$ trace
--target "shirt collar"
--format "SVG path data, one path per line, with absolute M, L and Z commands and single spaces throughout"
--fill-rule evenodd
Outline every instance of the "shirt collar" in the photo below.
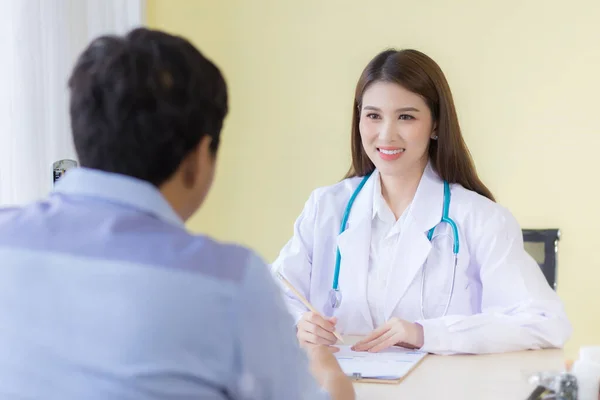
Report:
M 396 220 L 393 214 L 382 195 L 380 175 L 376 169 L 373 173 L 374 184 L 373 199 L 373 204 L 372 219 L 375 219 L 377 217 L 381 220 L 385 222 L 395 222 Z
M 68 171 L 56 184 L 54 192 L 72 195 L 82 195 L 128 205 L 142 211 L 148 212 L 169 223 L 183 227 L 184 223 L 157 188 L 148 182 L 128 176 L 80 167 Z
M 382 195 L 380 175 L 376 169 L 373 174 L 375 180 L 373 198 L 373 206 L 372 219 L 378 218 L 382 222 L 394 225 L 396 227 L 390 233 L 396 232 L 403 224 L 409 213 L 414 200 L 410 202 L 406 209 L 397 221 L 396 218 Z

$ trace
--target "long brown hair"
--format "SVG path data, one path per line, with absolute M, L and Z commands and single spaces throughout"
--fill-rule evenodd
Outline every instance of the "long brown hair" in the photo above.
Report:
M 429 150 L 429 158 L 434 168 L 441 178 L 451 183 L 457 183 L 495 202 L 492 193 L 482 182 L 478 176 L 470 153 L 463 138 L 449 85 L 440 67 L 428 56 L 418 51 L 409 49 L 400 51 L 391 49 L 378 54 L 365 68 L 356 86 L 352 123 L 351 149 L 352 155 L 352 165 L 346 177 L 364 176 L 374 171 L 375 167 L 367 155 L 362 145 L 359 127 L 362 98 L 365 91 L 372 83 L 379 81 L 393 82 L 412 92 L 421 96 L 426 102 L 431 112 L 433 121 L 437 126 L 436 133 L 439 139 L 430 141 Z

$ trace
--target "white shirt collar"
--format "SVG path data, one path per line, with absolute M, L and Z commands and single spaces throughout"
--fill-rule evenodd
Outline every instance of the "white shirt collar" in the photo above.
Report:
M 376 169 L 373 174 L 374 183 L 373 200 L 373 208 L 372 217 L 374 220 L 377 216 L 381 221 L 388 223 L 395 223 L 396 219 L 393 213 L 383 197 L 382 193 L 381 184 L 381 180 L 380 175 Z
M 401 229 L 414 201 L 411 201 L 401 216 L 397 221 L 394 214 L 382 195 L 380 175 L 376 169 L 373 174 L 374 182 L 372 219 L 374 222 L 376 218 L 385 224 L 383 226 L 392 227 L 388 233 L 388 235 L 399 233 Z

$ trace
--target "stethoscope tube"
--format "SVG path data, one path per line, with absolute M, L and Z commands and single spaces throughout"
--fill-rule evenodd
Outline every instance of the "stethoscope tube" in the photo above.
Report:
M 458 260 L 458 255 L 454 254 L 453 276 L 448 297 L 444 311 L 442 316 L 446 316 L 450 304 L 454 289 L 455 283 L 456 272 Z M 424 303 L 425 281 L 426 281 L 425 276 L 425 270 L 426 265 L 424 265 L 422 269 L 422 279 L 420 293 L 420 301 L 421 305 L 420 310 L 422 319 L 427 319 L 425 315 L 424 307 Z
M 353 193 L 350 199 L 347 204 L 342 220 L 339 234 L 341 235 L 345 230 L 347 226 L 347 222 L 353 205 L 356 198 L 372 174 L 372 172 L 364 177 L 358 186 Z M 341 261 L 341 254 L 338 246 L 337 248 L 334 275 L 333 282 L 332 286 L 333 290 L 338 290 L 339 280 L 339 276 Z
M 339 276 L 341 264 L 341 254 L 338 246 L 336 249 L 336 258 L 332 288 L 330 291 L 329 300 L 332 308 L 339 308 L 342 300 L 342 295 L 339 289 Z M 345 231 L 350 213 L 352 207 L 356 198 L 368 180 L 372 173 L 368 173 L 361 181 L 353 193 L 346 206 L 340 227 L 340 235 Z

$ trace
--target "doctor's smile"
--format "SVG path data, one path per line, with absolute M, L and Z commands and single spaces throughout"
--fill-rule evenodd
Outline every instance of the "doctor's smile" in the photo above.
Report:
M 461 131 L 450 87 L 441 69 L 430 57 L 416 50 L 388 50 L 377 55 L 365 68 L 356 85 L 350 136 L 352 163 L 344 179 L 329 186 L 318 188 L 311 193 L 294 225 L 292 236 L 271 267 L 296 289 L 297 293 L 286 289 L 287 305 L 296 322 L 297 338 L 302 346 L 333 345 L 337 342 L 336 334 L 365 336 L 353 348 L 359 351 L 378 352 L 394 345 L 439 354 L 474 353 L 493 353 L 563 346 L 572 331 L 559 297 L 549 285 L 535 260 L 525 251 L 521 228 L 509 210 L 496 203 L 492 193 L 479 177 Z
M 385 160 L 390 161 L 396 160 L 399 159 L 402 154 L 405 150 L 404 148 L 386 147 L 377 147 L 377 151 L 380 153 L 380 157 Z

